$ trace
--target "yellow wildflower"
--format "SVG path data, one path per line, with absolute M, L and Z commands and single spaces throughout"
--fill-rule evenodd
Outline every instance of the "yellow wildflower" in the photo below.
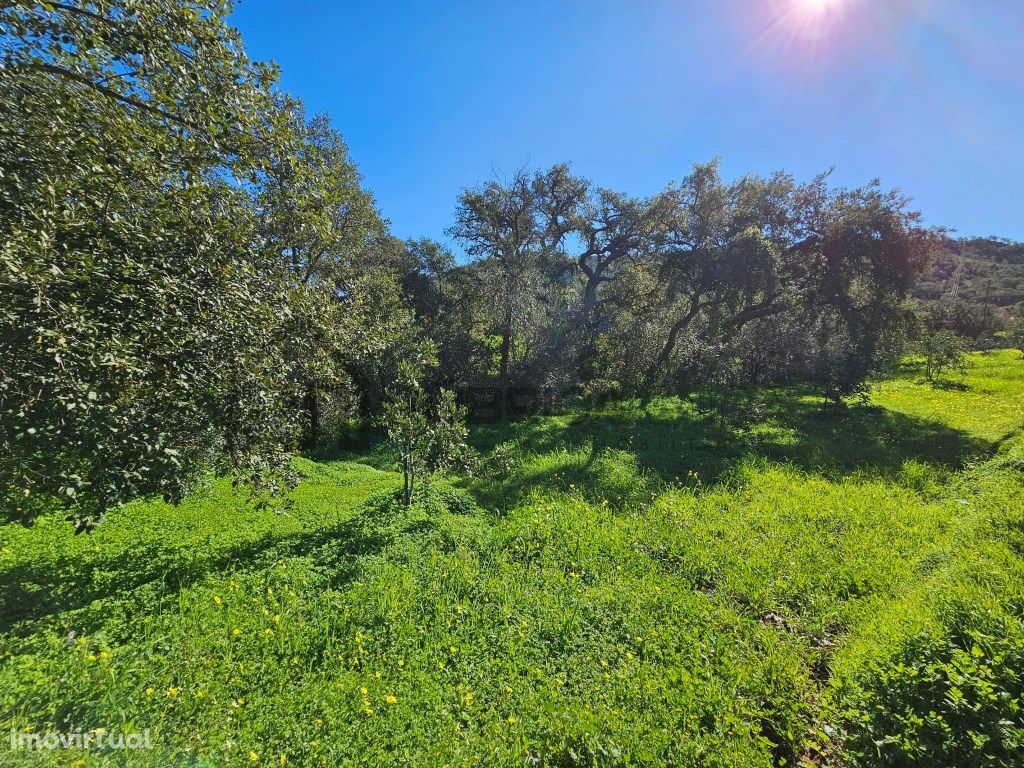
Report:
M 393 705 L 397 703 L 397 698 L 393 695 L 387 695 L 385 698 L 386 703 L 390 705 Z

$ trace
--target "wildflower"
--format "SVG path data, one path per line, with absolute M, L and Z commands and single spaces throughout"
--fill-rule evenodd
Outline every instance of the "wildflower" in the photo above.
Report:
M 218 606 L 222 604 L 222 599 L 218 596 L 214 596 L 213 598 L 213 602 Z
M 153 695 L 154 691 L 154 687 L 147 687 L 145 691 L 145 695 L 148 697 Z
M 233 700 L 232 705 L 237 708 L 243 707 L 245 703 L 245 699 L 240 697 L 240 698 Z
M 453 645 L 449 649 L 452 654 L 456 654 L 458 652 L 458 648 L 457 647 Z
M 314 723 L 315 725 L 319 726 L 323 724 L 323 720 L 319 718 L 315 718 Z
M 368 693 L 368 689 L 365 687 L 360 687 L 360 693 L 365 697 Z
M 100 656 L 99 654 L 100 659 L 109 659 L 110 657 L 110 653 L 105 650 L 100 652 Z
M 285 765 L 287 762 L 287 757 L 285 754 L 281 754 L 279 757 L 278 761 L 279 765 Z
M 87 657 L 87 661 L 91 662 L 96 661 L 97 657 L 95 654 L 88 654 Z
M 518 722 L 516 717 L 510 715 L 509 717 L 508 715 L 507 721 L 510 725 L 514 725 Z
M 181 689 L 177 687 L 172 687 L 167 689 L 167 695 L 171 697 L 175 697 L 179 695 Z
M 397 703 L 397 698 L 393 695 L 387 695 L 385 698 L 386 703 L 390 705 L 393 705 Z
M 254 762 L 258 761 L 259 757 L 258 753 L 254 751 L 250 751 L 249 754 L 249 760 L 250 762 Z
M 232 635 L 238 637 L 241 633 L 240 629 L 236 627 L 232 631 Z
M 401 668 L 402 667 L 404 667 L 404 659 L 398 659 L 397 662 L 397 666 Z
M 280 614 L 276 614 L 273 618 L 274 623 L 279 625 L 280 624 L 282 619 Z

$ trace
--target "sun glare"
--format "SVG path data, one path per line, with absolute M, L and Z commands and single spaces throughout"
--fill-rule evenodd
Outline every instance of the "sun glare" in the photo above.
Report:
M 784 0 L 780 9 L 780 20 L 793 36 L 799 39 L 821 40 L 829 36 L 836 27 L 843 22 L 854 0 Z
M 836 10 L 843 4 L 843 0 L 793 0 L 798 10 L 804 13 L 815 14 L 825 13 L 831 11 Z

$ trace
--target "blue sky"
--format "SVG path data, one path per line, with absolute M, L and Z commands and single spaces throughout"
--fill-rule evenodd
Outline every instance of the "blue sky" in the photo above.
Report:
M 1024 240 L 1024 2 L 1009 0 L 569 0 L 498 2 L 329 2 L 242 0 L 232 17 L 253 57 L 279 63 L 284 87 L 305 101 L 311 111 L 330 113 L 397 236 L 445 238 L 459 190 L 501 174 L 563 162 L 603 186 L 648 196 L 686 173 L 693 162 L 720 156 L 726 177 L 784 169 L 802 180 L 833 166 L 836 184 L 859 185 L 877 177 L 911 195 L 929 223 L 954 227 L 967 236 L 993 234 Z

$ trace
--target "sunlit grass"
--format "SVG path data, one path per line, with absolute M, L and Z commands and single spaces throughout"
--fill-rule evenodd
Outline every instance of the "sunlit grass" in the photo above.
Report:
M 969 370 L 966 377 L 954 375 L 943 379 L 936 385 L 923 381 L 921 370 L 909 365 L 904 372 L 876 386 L 872 393 L 872 400 L 887 409 L 919 417 L 937 418 L 952 427 L 990 441 L 1001 439 L 1024 424 L 1024 399 L 1020 395 L 1024 382 L 1024 361 L 1017 350 L 1001 350 L 969 356 Z

